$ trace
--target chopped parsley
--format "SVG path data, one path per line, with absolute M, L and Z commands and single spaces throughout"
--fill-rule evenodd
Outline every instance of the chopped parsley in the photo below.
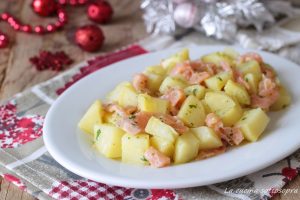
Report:
M 197 88 L 193 89 L 192 93 L 194 93 L 192 94 L 196 96 L 197 89 L 195 89 Z
M 247 119 L 245 116 L 244 118 L 240 119 L 243 121 Z
M 147 162 L 149 161 L 143 156 L 141 158 L 142 161 Z
M 135 115 L 131 115 L 127 118 L 131 119 L 135 119 L 137 117 Z
M 96 133 L 96 139 L 97 141 L 101 133 L 101 130 L 99 128 Z
M 128 137 L 128 140 L 132 138 L 130 137 Z
M 216 77 L 221 81 L 222 81 L 224 80 L 220 77 Z
M 246 80 L 244 81 L 249 82 L 249 79 L 247 78 L 244 79 Z
M 189 107 L 192 108 L 197 108 L 197 105 L 190 104 Z

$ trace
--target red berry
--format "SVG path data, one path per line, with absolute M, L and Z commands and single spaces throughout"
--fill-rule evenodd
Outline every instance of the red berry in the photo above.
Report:
M 98 23 L 106 23 L 111 19 L 113 14 L 113 10 L 111 6 L 107 1 L 101 0 L 97 0 L 89 5 L 87 10 L 87 14 L 89 18 L 90 19 Z
M 289 167 L 286 167 L 282 169 L 282 175 L 284 176 L 289 180 L 290 180 L 294 179 L 297 175 L 298 174 L 297 170 Z
M 94 25 L 87 25 L 77 29 L 75 33 L 75 41 L 82 49 L 87 51 L 92 52 L 99 50 L 103 44 L 105 38 L 104 37 L 102 30 L 98 27 Z

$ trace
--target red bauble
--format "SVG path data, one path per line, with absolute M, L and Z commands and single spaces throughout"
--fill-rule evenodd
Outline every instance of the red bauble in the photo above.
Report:
M 105 39 L 102 31 L 98 26 L 92 25 L 85 25 L 87 26 L 83 26 L 77 29 L 75 33 L 75 40 L 78 45 L 84 50 L 91 52 L 92 52 L 96 51 L 100 49 Z
M 41 16 L 49 16 L 53 14 L 54 14 L 57 9 L 57 2 L 54 0 L 33 0 L 32 3 L 32 7 L 35 13 L 36 13 Z
M 96 0 L 95 2 L 91 3 L 88 7 L 87 12 L 87 16 L 88 14 L 89 19 L 98 23 L 104 23 L 108 22 L 111 18 L 113 14 L 113 10 L 111 6 L 107 1 L 101 0 Z
M 0 50 L 2 48 L 6 48 L 9 44 L 9 39 L 5 34 L 1 33 L 0 34 Z

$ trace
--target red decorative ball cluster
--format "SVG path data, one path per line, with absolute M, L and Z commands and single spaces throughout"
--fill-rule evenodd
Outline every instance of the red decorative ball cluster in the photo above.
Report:
M 54 23 L 49 24 L 45 26 L 39 25 L 37 25 L 33 27 L 30 25 L 21 23 L 14 17 L 8 13 L 3 13 L 1 14 L 1 18 L 2 20 L 7 22 L 11 27 L 17 31 L 25 32 L 27 33 L 31 33 L 42 34 L 51 33 L 63 27 L 67 22 L 67 16 L 64 10 L 63 9 L 59 9 L 58 11 L 57 9 L 58 20 Z
M 60 29 L 67 23 L 68 19 L 67 14 L 64 9 L 64 6 L 69 5 L 74 6 L 78 6 L 87 4 L 91 0 L 32 0 L 31 6 L 35 13 L 39 15 L 44 17 L 56 14 L 58 19 L 55 23 L 51 23 L 46 25 L 40 25 L 32 26 L 21 22 L 16 18 L 10 14 L 5 12 L 0 15 L 0 21 L 4 21 L 8 23 L 14 30 L 27 33 L 40 34 L 45 34 L 54 32 Z M 95 51 L 99 49 L 102 45 L 104 40 L 104 36 L 100 28 L 94 25 L 81 27 L 76 31 L 76 43 L 83 49 L 87 51 Z M 93 21 L 100 23 L 107 23 L 111 19 L 113 14 L 113 10 L 111 6 L 107 1 L 103 0 L 94 0 L 89 5 L 87 11 L 88 17 Z M 1 32 L 0 33 L 0 48 L 4 48 L 8 46 L 9 42 L 8 36 Z
M 39 55 L 34 57 L 30 58 L 30 62 L 34 65 L 35 65 L 36 69 L 40 71 L 49 69 L 55 71 L 59 71 L 63 70 L 65 65 L 68 65 L 72 63 L 73 61 L 65 52 L 61 51 L 53 53 L 48 51 L 41 51 Z
M 94 25 L 88 25 L 78 28 L 75 34 L 75 40 L 78 45 L 84 50 L 91 52 L 92 52 L 96 51 L 100 49 L 105 39 L 103 33 L 99 27 Z

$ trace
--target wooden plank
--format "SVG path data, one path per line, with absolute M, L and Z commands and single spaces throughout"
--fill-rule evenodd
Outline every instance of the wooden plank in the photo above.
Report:
M 0 176 L 0 184 L 1 182 L 0 189 L 0 200 L 6 200 L 6 198 L 8 191 L 9 187 L 9 183 L 6 181 L 4 181 Z
M 71 42 L 66 35 L 70 35 L 76 26 L 91 24 L 85 13 L 87 9 L 81 8 L 68 8 L 70 21 L 64 32 L 63 31 L 48 35 L 40 36 L 18 33 L 15 38 L 16 42 L 11 48 L 8 55 L 3 55 L 5 69 L 5 73 L 1 76 L 3 80 L 1 85 L 0 99 L 4 99 L 33 85 L 48 79 L 58 74 L 50 71 L 37 72 L 29 62 L 29 58 L 35 55 L 37 55 L 40 50 L 58 51 L 63 50 L 69 54 L 75 61 L 77 63 L 93 56 L 106 52 L 111 51 L 115 49 L 132 43 L 146 36 L 145 30 L 141 16 L 141 12 L 139 8 L 139 0 L 132 1 L 128 0 L 119 1 L 117 0 L 111 0 L 115 13 L 113 20 L 109 23 L 101 26 L 104 32 L 106 38 L 105 43 L 100 52 L 94 53 L 90 53 L 84 52 Z M 40 18 L 33 13 L 29 5 L 30 0 L 26 0 L 20 13 L 22 20 L 34 24 L 43 24 L 55 19 Z

